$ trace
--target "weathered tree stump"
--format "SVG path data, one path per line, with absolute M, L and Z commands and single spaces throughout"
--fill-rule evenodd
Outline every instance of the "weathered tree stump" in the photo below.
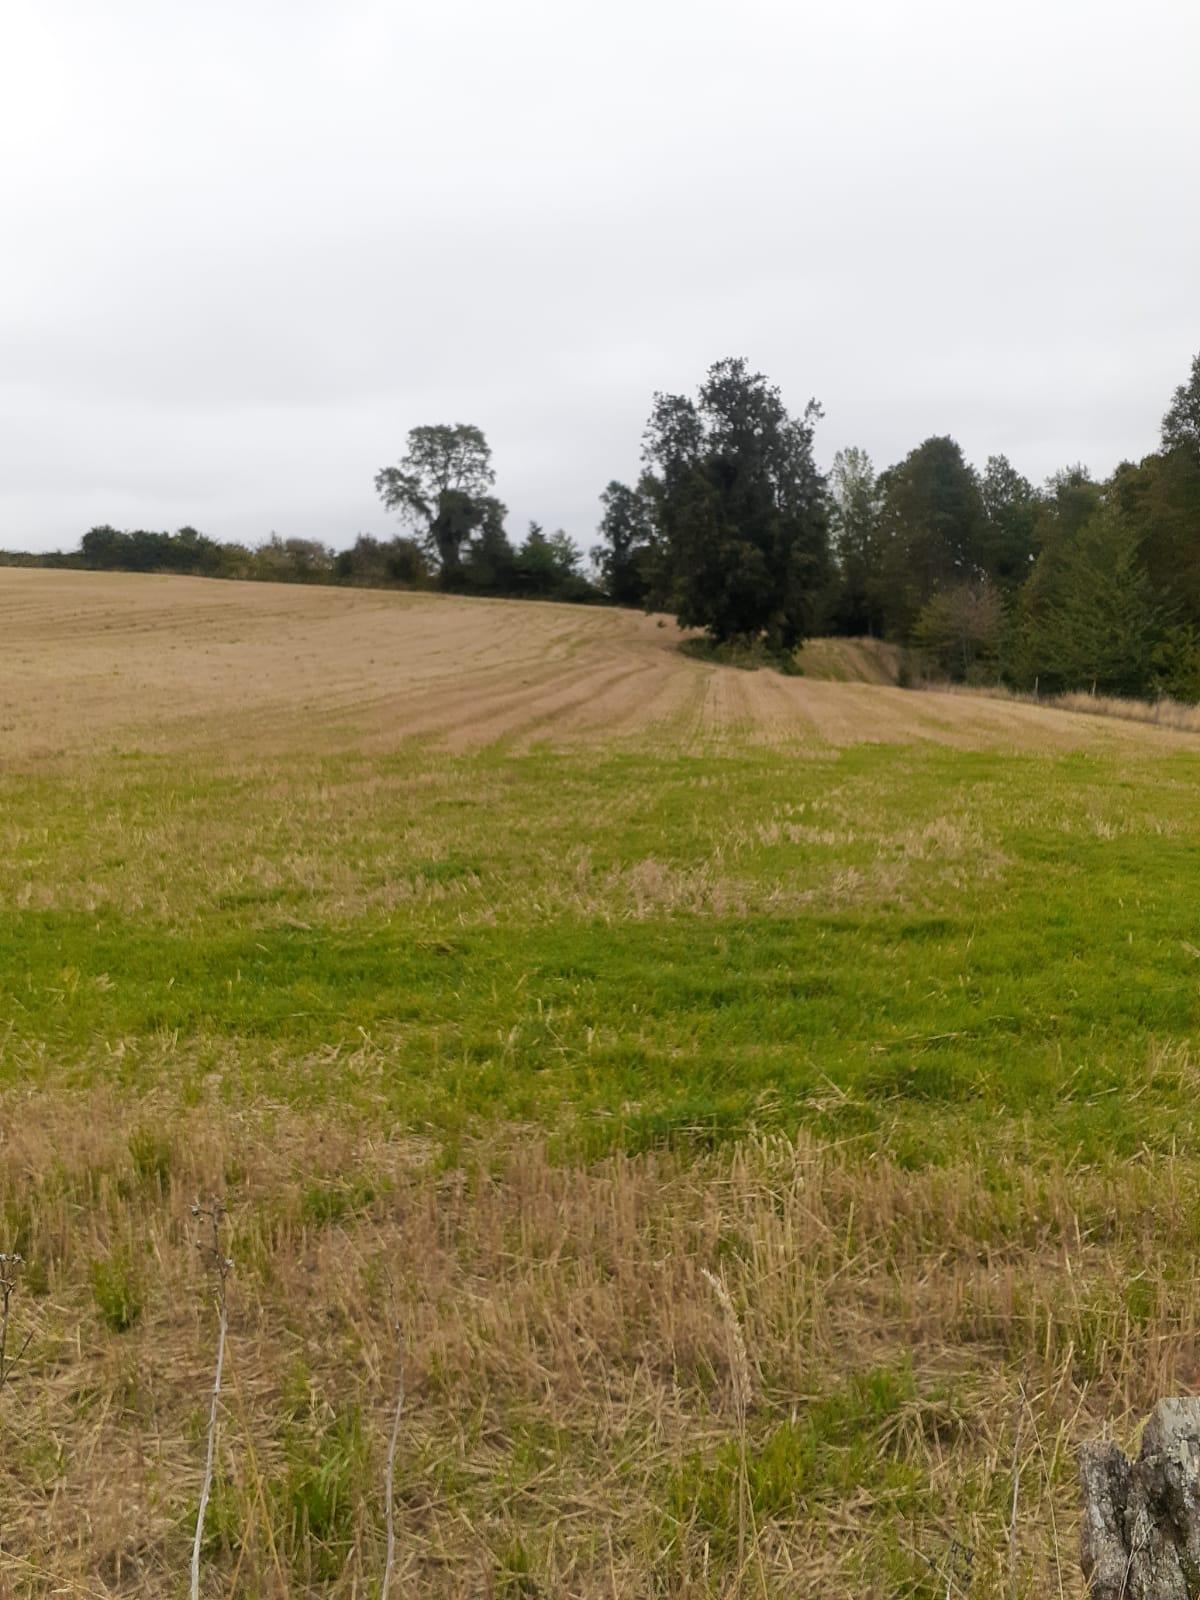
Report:
M 1200 1600 L 1200 1398 L 1174 1398 L 1160 1401 L 1146 1424 L 1138 1457 L 1132 1461 L 1111 1441 L 1084 1445 L 1079 1461 L 1084 1503 L 1081 1560 L 1092 1600 Z

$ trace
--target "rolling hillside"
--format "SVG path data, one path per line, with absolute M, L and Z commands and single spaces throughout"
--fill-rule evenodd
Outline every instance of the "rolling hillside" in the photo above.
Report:
M 204 1468 L 217 1327 L 205 1209 L 227 1207 L 229 1345 L 201 1555 L 202 1595 L 358 1599 L 379 1593 L 386 1556 L 386 1459 L 394 1448 L 395 1595 L 508 1600 L 730 1600 L 1077 1596 L 1075 1447 L 1197 1383 L 1200 1354 L 1195 1228 L 1200 1209 L 1200 821 L 1197 735 L 1014 702 L 894 687 L 886 652 L 859 641 L 814 641 L 801 678 L 713 666 L 680 653 L 673 624 L 629 613 L 415 595 L 0 569 L 0 1257 L 9 1297 L 7 1381 L 0 1385 L 0 1595 L 159 1599 L 184 1592 Z
M 385 749 L 413 735 L 450 750 L 539 742 L 648 744 L 686 750 L 727 744 L 789 748 L 930 741 L 968 748 L 1124 748 L 1146 741 L 1145 731 L 1064 715 L 1048 708 L 895 688 L 895 651 L 872 640 L 814 640 L 804 647 L 801 677 L 726 669 L 683 656 L 673 621 L 625 611 L 376 591 L 226 582 L 161 576 L 0 569 L 0 760 L 94 748 L 286 750 L 300 740 L 307 750 Z

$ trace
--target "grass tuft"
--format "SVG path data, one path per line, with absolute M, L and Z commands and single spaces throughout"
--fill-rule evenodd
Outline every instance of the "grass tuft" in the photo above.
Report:
M 106 1327 L 115 1334 L 125 1334 L 138 1323 L 145 1309 L 145 1289 L 141 1270 L 129 1251 L 122 1249 L 93 1262 L 90 1275 L 93 1299 Z

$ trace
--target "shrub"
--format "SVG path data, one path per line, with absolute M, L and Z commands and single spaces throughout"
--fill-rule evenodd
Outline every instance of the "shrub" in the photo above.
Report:
M 934 595 L 921 610 L 913 630 L 913 643 L 924 656 L 929 667 L 939 675 L 958 682 L 973 681 L 994 668 L 1004 616 L 1001 597 L 995 586 L 986 582 L 978 584 L 961 584 Z

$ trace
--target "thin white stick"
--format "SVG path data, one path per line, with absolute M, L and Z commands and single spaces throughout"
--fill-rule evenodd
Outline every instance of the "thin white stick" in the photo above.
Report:
M 403 1376 L 401 1377 L 392 1424 L 386 1467 L 385 1482 L 387 1545 L 385 1569 L 381 1589 L 381 1600 L 388 1600 L 395 1559 L 394 1492 L 394 1469 L 401 1419 L 405 1396 Z
M 218 1347 L 208 1426 L 206 1467 L 199 1505 L 193 1548 L 191 1568 L 191 1600 L 200 1600 L 200 1562 L 204 1525 L 214 1472 L 215 1448 L 227 1324 L 227 1312 L 223 1294 L 220 1300 Z
M 1019 1408 L 1016 1415 L 1016 1425 L 1013 1454 L 1011 1508 L 1009 1534 L 1009 1587 L 1011 1600 L 1016 1600 L 1017 1592 L 1017 1545 L 1018 1503 L 1020 1483 L 1020 1458 L 1019 1454 L 1023 1416 Z

